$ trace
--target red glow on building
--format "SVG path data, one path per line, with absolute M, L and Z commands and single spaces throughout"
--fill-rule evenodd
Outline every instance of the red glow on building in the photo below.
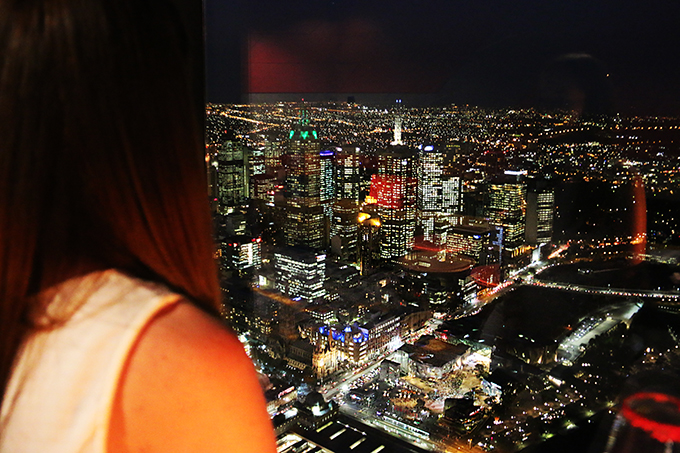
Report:
M 480 287 L 488 288 L 492 288 L 497 286 L 500 282 L 500 268 L 498 264 L 491 264 L 493 265 L 480 266 L 473 269 L 470 276 Z
M 407 187 L 416 184 L 415 178 L 406 178 L 397 176 L 385 175 L 376 175 L 374 174 L 371 179 L 370 197 L 376 200 L 376 204 L 384 208 L 393 209 L 403 209 L 406 196 Z
M 434 245 L 432 242 L 424 241 L 423 236 L 417 236 L 415 239 L 415 243 L 413 247 L 414 250 L 427 251 L 438 253 L 446 249 L 441 246 Z

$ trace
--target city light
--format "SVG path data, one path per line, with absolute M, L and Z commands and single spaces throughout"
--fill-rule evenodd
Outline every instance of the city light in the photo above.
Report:
M 622 383 L 633 370 L 659 370 L 680 360 L 680 268 L 674 250 L 680 243 L 675 197 L 680 191 L 680 138 L 663 135 L 680 126 L 677 118 L 625 117 L 582 118 L 563 111 L 542 112 L 532 109 L 484 109 L 471 106 L 417 107 L 375 107 L 339 102 L 280 103 L 241 106 L 212 104 L 208 113 L 226 121 L 240 139 L 214 144 L 205 158 L 212 172 L 220 264 L 225 305 L 224 314 L 245 343 L 248 353 L 273 387 L 267 396 L 282 448 L 317 448 L 309 439 L 289 437 L 292 425 L 300 432 L 315 432 L 327 442 L 353 438 L 342 448 L 391 451 L 365 432 L 377 428 L 403 442 L 433 451 L 510 451 L 561 437 L 615 406 Z

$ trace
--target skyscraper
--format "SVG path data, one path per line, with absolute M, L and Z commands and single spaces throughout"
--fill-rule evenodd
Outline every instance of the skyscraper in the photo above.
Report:
M 362 212 L 358 216 L 359 226 L 358 249 L 358 263 L 360 267 L 360 274 L 364 276 L 368 275 L 372 270 L 375 264 L 379 259 L 379 244 L 381 221 L 370 213 Z
M 526 196 L 526 185 L 521 182 L 512 182 L 501 181 L 490 183 L 487 187 L 485 209 L 485 216 L 489 219 L 489 223 L 497 227 L 502 228 L 503 246 L 503 250 L 508 253 L 511 258 L 518 255 L 521 248 L 524 244 L 525 234 Z
M 416 223 L 416 208 L 417 186 L 415 154 L 412 149 L 402 146 L 394 146 L 378 154 L 378 173 L 372 177 L 370 197 L 375 200 L 381 223 L 381 230 L 380 255 L 382 259 L 397 259 L 407 254 L 413 248 Z
M 269 174 L 261 174 L 253 177 L 253 189 L 252 198 L 264 201 L 269 206 L 274 206 L 274 201 L 277 184 L 276 176 Z
M 280 169 L 282 165 L 281 161 L 282 149 L 283 147 L 281 142 L 270 136 L 265 143 L 265 147 L 264 151 L 265 155 L 265 163 L 266 171 L 269 172 L 274 173 Z
M 321 204 L 321 173 L 320 144 L 317 130 L 309 124 L 309 119 L 304 118 L 288 133 L 287 164 L 284 188 L 284 195 L 286 203 L 286 218 L 285 231 L 286 243 L 291 246 L 299 245 L 306 246 L 318 250 L 323 247 L 324 214 Z
M 333 213 L 330 227 L 331 245 L 333 252 L 343 260 L 354 261 L 357 257 L 358 249 L 357 244 L 359 232 L 359 223 L 358 219 L 359 213 L 359 206 L 354 200 L 348 199 L 337 200 L 333 205 Z
M 225 141 L 219 149 L 217 157 L 218 169 L 218 189 L 219 209 L 220 213 L 225 214 L 231 213 L 234 209 L 241 206 L 249 197 L 249 175 L 247 161 L 247 147 L 234 139 L 230 139 Z
M 545 181 L 532 181 L 527 192 L 526 234 L 526 240 L 528 244 L 533 245 L 552 242 L 552 238 L 554 211 L 554 189 L 546 185 Z
M 359 201 L 360 187 L 360 162 L 359 147 L 353 146 L 344 146 L 337 149 L 336 158 L 335 193 L 336 199 L 350 199 L 355 201 Z
M 420 148 L 418 155 L 418 165 L 417 169 L 418 187 L 418 192 L 417 203 L 419 214 L 420 224 L 423 229 L 423 240 L 432 242 L 433 238 L 435 220 L 443 213 L 443 181 L 442 177 L 444 157 L 444 153 L 437 149 L 430 144 Z
M 222 260 L 224 267 L 238 272 L 242 276 L 249 271 L 259 269 L 262 264 L 261 241 L 261 237 L 243 236 L 232 236 L 224 239 L 221 244 Z
M 332 204 L 335 198 L 335 153 L 331 150 L 325 150 L 320 152 L 320 202 L 324 210 L 324 213 L 329 219 L 332 215 Z
M 445 173 L 442 177 L 442 214 L 446 217 L 451 218 L 461 214 L 463 210 L 462 199 L 462 178 L 459 176 L 448 175 Z

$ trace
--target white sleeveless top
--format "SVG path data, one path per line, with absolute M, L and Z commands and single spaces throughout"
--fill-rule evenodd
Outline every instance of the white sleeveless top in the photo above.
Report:
M 22 347 L 9 382 L 0 414 L 0 453 L 106 453 L 108 427 L 112 406 L 120 375 L 129 353 L 141 331 L 153 316 L 164 308 L 179 301 L 181 297 L 162 286 L 135 279 L 114 270 L 89 275 L 76 281 L 95 284 L 77 285 L 77 289 L 92 291 L 66 322 L 53 329 L 40 330 L 30 336 Z M 68 304 L 67 299 L 56 297 L 54 305 Z

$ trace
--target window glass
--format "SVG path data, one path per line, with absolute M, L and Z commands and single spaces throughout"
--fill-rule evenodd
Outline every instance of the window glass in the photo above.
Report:
M 605 450 L 609 432 L 616 438 L 624 398 L 642 391 L 677 396 L 680 365 L 680 224 L 680 148 L 680 65 L 677 59 L 679 5 L 631 2 L 526 2 L 376 1 L 226 2 L 206 1 L 206 157 L 225 303 L 224 316 L 236 330 L 259 371 L 282 451 L 516 451 Z

